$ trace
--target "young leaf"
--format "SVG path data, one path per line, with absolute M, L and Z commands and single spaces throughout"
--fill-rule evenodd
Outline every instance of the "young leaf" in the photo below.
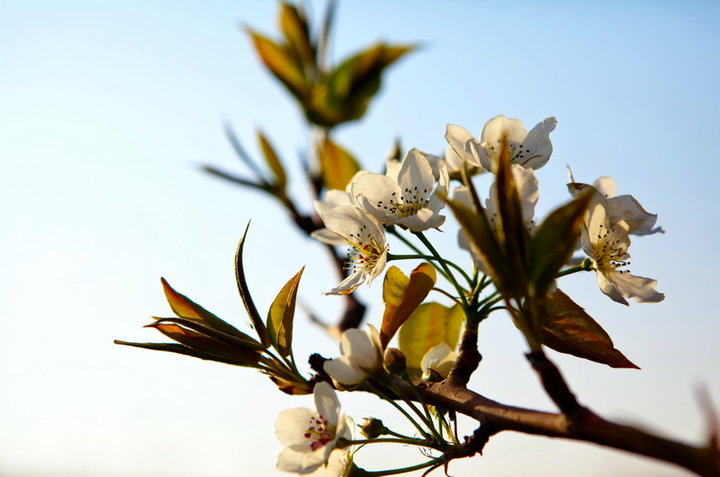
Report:
M 545 312 L 540 315 L 540 323 L 543 333 L 543 344 L 557 351 L 593 361 L 615 368 L 639 368 L 616 349 L 610 337 L 600 325 L 577 304 L 558 288 L 556 291 L 546 296 L 545 303 Z
M 265 350 L 265 347 L 245 333 L 239 332 L 239 335 L 233 335 L 227 334 L 190 319 L 178 318 L 172 318 L 152 317 L 159 323 L 174 323 L 193 330 L 223 342 L 236 346 L 253 350 L 261 351 Z
M 530 246 L 530 280 L 532 293 L 536 297 L 543 297 L 551 287 L 560 268 L 567 263 L 573 252 L 575 244 L 579 238 L 584 214 L 591 197 L 588 193 L 583 195 L 556 209 L 546 217 L 535 233 Z
M 294 5 L 284 2 L 280 4 L 279 22 L 280 28 L 286 40 L 288 47 L 296 56 L 300 64 L 307 68 L 316 69 L 315 58 L 315 48 L 310 39 L 310 34 L 306 16 L 303 11 L 299 9 Z
M 242 255 L 245 241 L 249 227 L 248 223 L 236 250 L 235 264 L 236 280 L 239 292 L 246 310 L 254 328 L 262 344 L 267 348 L 270 344 L 268 333 L 263 321 L 258 312 L 248 288 L 244 272 Z
M 180 326 L 172 323 L 160 323 L 156 322 L 146 326 L 156 329 L 170 338 L 183 345 L 203 353 L 221 358 L 226 362 L 243 366 L 255 367 L 259 360 L 261 355 L 259 351 L 240 347 L 222 342 L 208 336 Z
M 261 131 L 257 132 L 258 141 L 260 145 L 262 153 L 269 167 L 272 171 L 275 177 L 275 185 L 281 190 L 285 189 L 287 182 L 286 174 L 284 168 L 275 151 L 272 145 L 266 137 Z
M 472 210 L 456 200 L 446 199 L 445 200 L 467 237 L 475 253 L 480 259 L 495 285 L 501 293 L 506 291 L 507 283 L 512 280 L 507 261 L 483 210 Z
M 273 302 L 270 308 L 267 319 L 267 327 L 270 340 L 281 356 L 285 357 L 291 354 L 292 348 L 292 332 L 297 292 L 300 279 L 304 270 L 304 267 L 286 283 Z
M 164 278 L 160 278 L 167 299 L 170 306 L 173 311 L 178 317 L 192 320 L 206 325 L 209 327 L 234 336 L 244 336 L 244 334 L 237 329 L 193 301 L 186 296 L 175 291 Z
M 326 189 L 335 189 L 344 190 L 356 172 L 360 170 L 358 163 L 351 153 L 328 138 L 326 138 L 320 146 L 319 155 L 323 181 Z
M 462 308 L 458 305 L 447 307 L 438 303 L 433 302 L 420 305 L 404 323 L 399 332 L 399 347 L 405 356 L 408 368 L 419 370 L 422 358 L 429 349 L 442 343 L 447 343 L 452 349 L 456 348 L 464 315 Z
M 427 263 L 422 263 L 412 271 L 409 278 L 405 276 L 399 268 L 392 266 L 387 270 L 383 284 L 383 299 L 385 306 L 380 333 L 381 342 L 384 349 L 400 327 L 427 296 L 430 291 L 434 286 L 436 281 L 436 273 L 433 267 Z
M 261 60 L 274 76 L 285 85 L 291 94 L 300 100 L 304 98 L 307 92 L 307 87 L 306 80 L 302 71 L 289 53 L 285 51 L 282 47 L 265 36 L 258 33 L 249 28 L 245 28 L 252 41 L 255 49 Z
M 249 366 L 246 364 L 237 362 L 215 354 L 204 352 L 176 343 L 146 343 L 128 342 L 120 340 L 114 340 L 115 344 L 152 350 L 171 352 L 190 356 L 201 359 L 214 361 L 229 364 L 243 366 Z

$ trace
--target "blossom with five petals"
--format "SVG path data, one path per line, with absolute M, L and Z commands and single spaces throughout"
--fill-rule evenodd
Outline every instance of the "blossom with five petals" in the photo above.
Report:
M 316 410 L 305 408 L 288 409 L 281 412 L 276 421 L 276 435 L 278 439 L 285 447 L 278 457 L 277 468 L 282 471 L 301 474 L 309 474 L 328 464 L 332 452 L 339 438 L 351 438 L 350 432 L 352 424 L 348 418 L 340 413 L 340 404 L 335 392 L 328 383 L 322 382 L 315 385 L 313 392 Z
M 585 217 L 585 222 L 581 235 L 581 242 L 583 250 L 592 260 L 593 267 L 596 271 L 599 286 L 602 292 L 615 301 L 622 304 L 628 305 L 626 298 L 633 298 L 638 302 L 661 302 L 665 295 L 655 290 L 656 280 L 633 275 L 625 268 L 631 263 L 627 260 L 631 257 L 627 251 L 630 244 L 628 223 L 621 219 L 615 223 L 611 222 L 606 198 L 596 190 Z
M 368 325 L 368 332 L 353 328 L 346 330 L 342 335 L 340 344 L 341 356 L 324 362 L 324 370 L 336 382 L 345 387 L 351 387 L 359 384 L 383 364 L 383 352 L 379 333 L 375 327 Z
M 396 224 L 414 231 L 423 231 L 443 225 L 446 216 L 438 214 L 445 204 L 437 194 L 447 192 L 449 180 L 445 166 L 438 168 L 437 177 L 433 174 L 433 169 L 425 154 L 416 149 L 411 149 L 397 168 L 397 164 L 389 164 L 387 174 L 364 174 L 352 182 L 351 193 L 353 200 L 369 213 L 376 217 L 382 224 L 391 225 Z
M 384 270 L 387 260 L 388 247 L 384 230 L 376 219 L 353 205 L 340 205 L 335 207 L 320 210 L 320 215 L 327 229 L 313 232 L 312 237 L 332 245 L 348 244 L 351 248 L 345 267 L 349 272 L 349 276 L 326 294 L 349 294 L 365 281 L 369 284 Z
M 510 162 L 531 169 L 538 169 L 545 165 L 549 159 L 552 152 L 552 146 L 549 136 L 550 132 L 554 130 L 557 122 L 554 117 L 546 118 L 528 132 L 520 120 L 499 115 L 493 118 L 486 123 L 482 130 L 480 140 L 476 139 L 464 128 L 456 125 L 448 124 L 446 130 L 445 138 L 458 156 L 470 164 L 490 172 L 494 172 L 496 163 L 501 153 L 502 143 L 505 139 L 510 152 Z

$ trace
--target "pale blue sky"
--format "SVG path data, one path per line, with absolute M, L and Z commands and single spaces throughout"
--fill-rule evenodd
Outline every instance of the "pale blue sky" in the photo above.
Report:
M 203 162 L 241 171 L 223 135 L 221 123 L 229 120 L 253 151 L 254 128 L 261 126 L 288 159 L 306 147 L 306 130 L 294 105 L 260 68 L 239 25 L 246 23 L 274 33 L 275 2 L 243 1 L 92 2 L 88 1 L 8 1 L 0 6 L 0 197 L 3 215 L 0 267 L 0 476 L 187 476 L 276 475 L 273 424 L 278 411 L 310 402 L 278 394 L 268 380 L 247 370 L 111 345 L 114 338 L 151 341 L 160 335 L 140 328 L 153 315 L 169 314 L 159 283 L 159 276 L 238 326 L 247 322 L 235 289 L 232 259 L 236 243 L 248 219 L 254 219 L 248 244 L 248 275 L 259 306 L 266 308 L 281 285 L 303 265 L 308 265 L 301 287 L 302 298 L 332 317 L 340 300 L 319 295 L 335 284 L 324 269 L 324 252 L 289 228 L 273 202 L 205 176 L 197 168 Z M 548 115 L 558 117 L 552 161 L 540 172 L 540 215 L 565 199 L 565 166 L 570 163 L 578 180 L 591 181 L 602 174 L 616 177 L 620 193 L 632 193 L 654 213 L 668 233 L 633 240 L 633 272 L 657 278 L 668 299 L 660 305 L 617 306 L 598 291 L 590 274 L 560 282 L 612 334 L 617 346 L 644 370 L 620 371 L 558 355 L 557 359 L 582 400 L 609 417 L 628 419 L 692 441 L 703 436 L 702 416 L 693 393 L 704 382 L 720 403 L 720 317 L 716 307 L 718 257 L 713 248 L 720 233 L 716 188 L 719 176 L 715 116 L 719 108 L 720 3 L 712 2 L 392 2 L 340 2 L 334 53 L 336 58 L 376 39 L 422 43 L 422 48 L 394 67 L 365 121 L 342 128 L 337 137 L 371 169 L 381 169 L 383 156 L 397 135 L 405 145 L 438 152 L 444 148 L 443 129 L 451 121 L 476 133 L 496 113 L 519 118 L 529 127 Z M 592 446 L 502 434 L 492 440 L 482 458 L 452 465 L 453 475 L 685 475 L 680 471 Z M 485 360 L 475 379 L 477 389 L 496 399 L 516 404 L 551 409 L 524 361 L 522 340 L 509 322 L 498 315 L 480 330 Z M 337 347 L 299 316 L 298 359 L 315 350 L 332 357 Z M 370 414 L 387 419 L 393 414 L 368 396 L 341 395 L 348 412 L 358 419 Z M 454 247 L 454 233 L 433 236 L 446 248 Z M 367 300 L 379 299 L 379 284 L 360 292 Z M 359 462 L 375 469 L 370 457 L 387 459 L 380 448 Z M 292 192 L 302 198 L 305 185 L 295 181 Z M 369 320 L 376 323 L 380 305 L 373 306 Z

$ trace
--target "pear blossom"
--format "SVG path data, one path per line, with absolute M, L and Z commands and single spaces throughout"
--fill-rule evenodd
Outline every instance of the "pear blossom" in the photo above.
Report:
M 424 378 L 431 376 L 431 370 L 444 378 L 449 374 L 458 356 L 456 352 L 446 343 L 441 343 L 441 344 L 431 348 L 426 352 L 421 361 L 421 367 Z
M 312 236 L 322 241 L 333 245 L 348 244 L 351 248 L 345 267 L 349 272 L 348 277 L 326 294 L 349 294 L 367 280 L 369 285 L 384 269 L 387 261 L 388 247 L 384 231 L 376 219 L 355 206 L 351 205 L 341 205 L 333 208 L 322 209 L 320 215 L 327 228 L 320 231 L 313 232 Z
M 661 234 L 665 232 L 662 227 L 654 227 L 657 220 L 657 214 L 652 214 L 646 211 L 643 207 L 633 196 L 628 194 L 616 196 L 616 183 L 611 177 L 603 176 L 593 182 L 592 187 L 607 199 L 607 212 L 612 223 L 622 220 L 626 222 L 629 228 L 628 233 L 635 235 L 648 235 L 660 232 Z M 575 183 L 570 172 L 571 181 L 569 187 L 572 194 L 576 195 L 589 186 L 587 184 Z
M 339 438 L 350 438 L 351 422 L 348 418 L 340 413 L 340 404 L 334 390 L 328 383 L 321 382 L 315 385 L 313 392 L 316 410 L 305 408 L 288 409 L 281 412 L 276 421 L 276 435 L 281 444 L 285 446 L 278 457 L 277 470 L 300 474 L 310 474 L 327 465 L 333 450 Z
M 351 387 L 359 384 L 383 364 L 383 352 L 379 333 L 375 327 L 368 325 L 368 331 L 363 331 L 355 328 L 346 330 L 342 335 L 340 344 L 341 356 L 324 362 L 324 370 L 336 382 L 345 387 Z
M 507 146 L 510 150 L 511 162 L 530 169 L 538 169 L 545 165 L 549 159 L 552 152 L 552 146 L 549 136 L 550 132 L 554 130 L 557 122 L 554 117 L 546 118 L 528 132 L 520 120 L 499 115 L 488 121 L 484 126 L 479 140 L 475 138 L 465 128 L 451 124 L 447 125 L 445 137 L 454 152 L 469 164 L 483 169 L 490 172 L 494 172 L 496 163 L 501 152 L 503 137 L 507 142 Z
M 391 225 L 396 224 L 414 231 L 422 231 L 438 227 L 444 223 L 445 216 L 438 214 L 445 204 L 437 194 L 447 192 L 449 178 L 445 167 L 438 168 L 437 177 L 433 173 L 433 169 L 425 154 L 416 149 L 411 149 L 397 168 L 397 162 L 389 161 L 387 174 L 364 174 L 352 182 L 351 191 L 354 200 L 365 210 L 377 218 L 382 224 Z
M 631 257 L 627 251 L 630 244 L 628 223 L 623 220 L 612 223 L 607 208 L 607 199 L 599 193 L 595 193 L 588 210 L 581 236 L 581 242 L 583 250 L 592 260 L 592 266 L 596 271 L 600 290 L 613 300 L 622 304 L 628 305 L 626 298 L 633 298 L 638 302 L 661 302 L 665 295 L 655 290 L 656 281 L 652 279 L 633 275 L 625 268 L 631 263 L 627 260 Z

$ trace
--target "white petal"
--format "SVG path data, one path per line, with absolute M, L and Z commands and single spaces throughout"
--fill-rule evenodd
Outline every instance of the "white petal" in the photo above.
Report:
M 329 360 L 324 363 L 323 368 L 327 374 L 340 384 L 348 386 L 354 386 L 364 381 L 368 374 L 362 370 L 358 369 L 351 364 L 347 356 L 341 356 L 341 357 Z
M 309 474 L 309 477 L 344 477 L 349 470 L 349 467 L 352 462 L 352 454 L 346 449 L 333 449 L 330 455 L 326 466 L 321 466 L 311 474 Z
M 517 119 L 508 118 L 503 115 L 498 115 L 491 119 L 485 124 L 481 133 L 481 142 L 489 144 L 497 148 L 504 136 L 510 143 L 521 143 L 527 135 L 527 131 L 521 121 Z
M 316 407 L 318 413 L 328 420 L 329 424 L 337 427 L 340 409 L 340 403 L 334 390 L 331 385 L 325 382 L 321 382 L 316 384 L 313 390 L 313 394 Z
M 406 154 L 399 172 L 397 183 L 402 193 L 405 194 L 407 190 L 411 191 L 419 191 L 420 197 L 428 197 L 433 189 L 435 181 L 431 167 L 427 159 L 422 152 L 417 149 L 413 148 Z
M 616 182 L 610 177 L 606 176 L 602 176 L 597 179 L 592 185 L 602 194 L 607 198 L 615 197 L 616 193 Z
M 339 284 L 331 290 L 325 293 L 327 295 L 345 295 L 351 293 L 360 285 L 365 281 L 366 275 L 358 271 L 354 271 Z
M 633 275 L 625 272 L 621 273 L 617 271 L 611 274 L 609 278 L 623 295 L 628 298 L 632 298 L 637 302 L 643 302 L 656 303 L 664 300 L 664 294 L 656 291 L 654 288 L 658 282 L 652 279 Z
M 279 471 L 301 474 L 307 474 L 314 471 L 324 464 L 325 458 L 324 453 L 320 452 L 303 452 L 287 447 L 279 455 L 276 467 Z
M 538 180 L 532 169 L 528 169 L 516 164 L 512 166 L 512 170 L 521 203 L 524 222 L 527 226 L 534 217 L 535 209 L 539 196 L 538 187 Z
M 321 217 L 326 212 L 336 207 L 344 205 L 351 205 L 350 195 L 346 192 L 341 190 L 334 189 L 326 192 L 324 200 L 320 201 L 314 201 L 315 209 Z
M 553 116 L 545 119 L 534 127 L 521 142 L 524 149 L 530 151 L 525 154 L 525 158 L 515 161 L 525 167 L 533 169 L 539 169 L 548 161 L 552 152 L 552 145 L 549 137 L 549 133 L 554 130 L 557 122 Z
M 480 165 L 472 154 L 468 152 L 466 145 L 474 139 L 471 133 L 464 128 L 456 125 L 448 124 L 446 128 L 445 138 L 454 152 L 456 153 L 458 157 L 465 161 L 466 161 L 475 166 L 479 166 Z
M 351 364 L 355 367 L 364 371 L 373 371 L 378 365 L 379 355 L 380 351 L 367 332 L 357 329 L 349 329 L 344 332 L 341 338 L 341 350 L 343 355 L 347 356 Z
M 379 174 L 366 174 L 358 179 L 353 185 L 351 192 L 356 201 L 369 213 L 378 218 L 381 222 L 386 223 L 392 217 L 394 217 L 392 202 L 398 202 L 401 194 L 400 188 L 394 180 L 387 176 Z
M 628 223 L 630 233 L 638 235 L 645 235 L 654 233 L 663 230 L 660 228 L 653 228 L 657 220 L 657 215 L 648 213 L 637 200 L 632 195 L 620 195 L 622 196 L 612 197 L 608 201 L 610 220 L 613 221 L 623 220 Z
M 441 343 L 441 344 L 430 349 L 426 352 L 421 361 L 421 368 L 424 374 L 428 372 L 431 368 L 433 370 L 443 377 L 447 377 L 452 368 L 457 357 L 457 353 L 446 343 Z
M 613 282 L 604 274 L 598 271 L 597 277 L 599 288 L 600 286 L 601 291 L 609 297 L 614 301 L 621 304 L 629 305 L 627 301 L 623 296 L 623 295 Z
M 332 245 L 343 245 L 347 243 L 345 239 L 341 236 L 327 228 L 324 228 L 313 231 L 310 236 L 324 243 Z
M 374 268 L 367 278 L 368 286 L 372 283 L 374 279 L 378 277 L 384 270 L 387 262 L 387 247 L 385 247 L 384 252 L 380 255 Z
M 308 430 L 310 421 L 317 415 L 315 411 L 305 408 L 294 408 L 281 411 L 275 423 L 276 435 L 278 439 L 283 446 L 293 446 L 305 443 L 310 441 L 303 436 Z
M 445 222 L 445 216 L 439 214 L 429 208 L 421 208 L 416 214 L 397 220 L 397 223 L 404 226 L 413 231 L 420 232 L 433 228 L 438 228 Z

